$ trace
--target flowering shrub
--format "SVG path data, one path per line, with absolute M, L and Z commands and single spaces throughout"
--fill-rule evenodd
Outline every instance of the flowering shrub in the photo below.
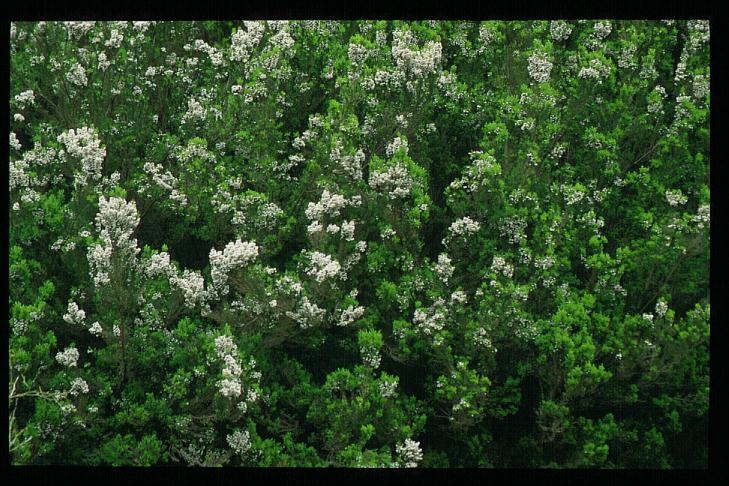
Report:
M 17 22 L 10 25 L 9 449 L 13 464 L 443 467 L 708 467 L 710 173 L 709 168 L 709 23 L 705 21 L 471 21 Z

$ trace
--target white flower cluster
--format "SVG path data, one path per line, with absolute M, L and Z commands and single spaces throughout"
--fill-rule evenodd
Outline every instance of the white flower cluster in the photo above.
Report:
M 118 29 L 112 29 L 110 33 L 109 38 L 104 44 L 106 47 L 115 48 L 119 48 L 124 38 L 124 36 L 120 33 Z
M 708 75 L 702 75 L 695 75 L 693 81 L 693 94 L 694 98 L 698 101 L 702 101 L 710 92 L 710 79 Z
M 86 86 L 88 81 L 85 70 L 82 65 L 77 62 L 70 68 L 66 75 L 66 79 L 72 84 L 78 86 Z
M 680 189 L 678 190 L 667 190 L 665 196 L 667 201 L 669 205 L 673 207 L 682 206 L 686 204 L 688 200 L 688 197 L 684 195 Z
M 78 306 L 76 302 L 69 302 L 67 309 L 67 311 L 63 316 L 63 320 L 68 323 L 74 325 L 83 325 L 86 315 L 85 311 L 81 310 Z
M 243 242 L 239 239 L 234 242 L 228 243 L 223 251 L 218 251 L 213 248 L 209 254 L 211 269 L 211 274 L 214 286 L 219 289 L 225 288 L 229 272 L 237 268 L 240 268 L 254 261 L 258 256 L 259 248 L 255 242 Z
M 397 30 L 393 31 L 392 55 L 399 70 L 411 74 L 414 78 L 425 76 L 436 71 L 440 63 L 442 55 L 442 45 L 438 42 L 432 41 L 428 42 L 421 48 L 417 50 L 413 49 L 416 43 L 416 40 L 411 31 Z
M 68 367 L 76 367 L 79 356 L 78 349 L 74 347 L 70 347 L 65 350 L 56 354 L 56 360 L 62 365 Z
M 447 284 L 448 280 L 452 277 L 454 270 L 454 266 L 452 265 L 452 261 L 446 253 L 441 253 L 438 257 L 438 263 L 434 268 L 434 272 Z
M 409 468 L 413 468 L 417 467 L 419 462 L 423 459 L 423 454 L 419 442 L 407 438 L 404 443 L 396 445 L 396 451 L 403 466 Z
M 111 64 L 111 62 L 109 61 L 105 52 L 100 52 L 97 57 L 98 64 L 97 67 L 100 71 L 105 71 Z
M 348 57 L 352 63 L 355 67 L 360 65 L 365 62 L 369 54 L 368 49 L 364 46 L 360 44 L 354 43 L 350 43 L 348 47 Z
M 464 291 L 460 290 L 456 290 L 458 291 L 455 291 L 451 294 L 450 299 L 451 304 L 458 304 L 462 305 L 467 303 L 467 295 Z
M 302 329 L 306 329 L 323 320 L 327 311 L 319 307 L 314 303 L 310 302 L 306 296 L 303 296 L 295 312 L 287 311 L 286 316 L 299 323 L 299 324 Z
M 479 151 L 475 151 L 468 154 L 474 162 L 464 170 L 464 174 L 462 178 L 454 180 L 449 187 L 454 190 L 458 190 L 462 189 L 468 192 L 473 192 L 486 185 L 492 176 L 500 174 L 501 168 L 496 162 L 494 157 Z
M 150 27 L 156 24 L 156 21 L 133 21 L 132 24 L 134 30 L 139 32 L 141 33 L 145 33 L 149 28 Z
M 647 111 L 650 113 L 663 113 L 663 100 L 667 98 L 667 94 L 665 88 L 659 85 L 656 85 L 653 91 L 653 96 L 649 95 L 649 102 L 647 106 Z
M 270 44 L 275 47 L 278 47 L 284 54 L 290 54 L 292 46 L 296 43 L 289 33 L 289 21 L 268 21 L 269 27 L 273 30 L 279 30 L 270 39 Z
M 354 155 L 343 155 L 342 152 L 344 148 L 341 140 L 336 140 L 333 147 L 330 152 L 330 159 L 336 168 L 340 168 L 348 176 L 356 180 L 362 180 L 362 163 L 364 162 L 365 156 L 364 152 L 360 149 L 357 150 Z
M 468 217 L 464 217 L 454 221 L 450 226 L 449 229 L 450 234 L 455 237 L 465 236 L 476 233 L 480 230 L 480 223 L 477 222 Z
M 205 120 L 207 116 L 207 110 L 203 106 L 197 99 L 193 97 L 188 100 L 188 108 L 186 112 L 182 118 L 182 124 L 189 120 Z
M 83 378 L 77 377 L 72 381 L 71 386 L 69 393 L 73 396 L 77 396 L 80 394 L 87 394 L 89 391 L 89 387 L 87 383 Z
M 89 328 L 89 331 L 92 335 L 97 336 L 101 336 L 103 330 L 99 322 L 95 321 Z
M 81 185 L 85 185 L 89 177 L 96 181 L 102 178 L 102 167 L 103 161 L 106 156 L 106 149 L 102 145 L 95 128 L 83 127 L 77 129 L 71 129 L 62 133 L 57 137 L 57 141 L 65 146 L 67 153 L 71 156 L 77 158 L 81 161 L 81 172 L 75 175 L 75 181 Z
M 95 221 L 102 243 L 93 245 L 89 248 L 87 256 L 90 267 L 90 272 L 96 286 L 103 285 L 109 283 L 109 272 L 111 268 L 111 254 L 116 251 L 127 259 L 133 259 L 139 251 L 136 240 L 131 237 L 139 222 L 139 218 L 136 207 L 136 203 L 132 201 L 128 203 L 122 198 L 112 197 L 108 200 L 102 195 L 99 200 L 99 212 L 96 217 Z
M 519 243 L 527 238 L 524 232 L 527 226 L 527 222 L 523 217 L 517 216 L 505 217 L 499 224 L 500 236 L 505 237 L 513 244 Z
M 479 346 L 485 347 L 491 349 L 494 353 L 496 350 L 488 336 L 488 332 L 484 327 L 479 327 L 474 333 L 472 339 L 473 343 Z
M 145 262 L 144 268 L 146 275 L 151 278 L 161 275 L 165 275 L 172 278 L 176 273 L 175 269 L 171 264 L 169 252 L 161 252 L 153 255 Z
M 596 80 L 598 84 L 602 84 L 603 79 L 607 78 L 610 74 L 611 70 L 610 66 L 604 64 L 601 60 L 597 59 L 592 59 L 586 67 L 581 68 L 578 74 L 578 77 L 583 78 L 588 78 Z
M 710 222 L 710 208 L 709 204 L 702 204 L 698 209 L 696 215 L 691 220 L 696 224 L 698 229 L 702 229 L 709 226 Z
M 234 452 L 240 455 L 243 455 L 250 450 L 251 446 L 250 435 L 248 431 L 235 430 L 232 434 L 228 434 L 226 437 L 227 442 Z
M 66 21 L 61 24 L 66 28 L 68 35 L 68 39 L 77 39 L 82 37 L 88 33 L 95 25 L 95 21 Z
M 360 352 L 362 359 L 364 365 L 371 368 L 375 369 L 379 367 L 381 360 L 381 356 L 378 349 L 373 346 L 369 346 L 365 345 L 360 348 Z
M 18 139 L 17 140 L 17 136 L 14 132 L 10 132 L 9 137 L 9 143 L 10 147 L 16 150 L 20 150 L 22 147 Z M 11 179 L 11 190 L 13 187 L 12 180 L 12 176 Z M 27 167 L 27 164 L 24 165 Z M 11 171 L 12 173 L 12 168 Z
M 398 163 L 387 168 L 386 170 L 374 171 L 370 173 L 369 186 L 376 190 L 386 193 L 389 199 L 394 200 L 408 196 L 414 184 L 414 181 L 408 170 L 404 165 Z
M 392 142 L 387 145 L 386 149 L 386 153 L 388 157 L 390 157 L 397 152 L 403 148 L 405 154 L 409 153 L 408 152 L 408 143 L 406 138 L 398 136 L 394 138 Z
M 124 199 L 119 197 L 111 197 L 107 200 L 103 195 L 99 199 L 99 211 L 95 219 L 96 226 L 100 233 L 101 239 L 108 240 L 117 248 L 133 250 L 135 254 L 138 250 L 136 247 L 136 240 L 131 238 L 133 233 L 139 222 L 139 217 L 135 201 L 128 202 Z
M 309 264 L 307 268 L 306 273 L 314 278 L 317 283 L 321 283 L 327 279 L 334 278 L 338 276 L 341 270 L 341 264 L 329 255 L 316 251 L 309 253 Z
M 534 266 L 539 269 L 545 271 L 549 269 L 554 265 L 555 261 L 553 257 L 549 255 L 542 258 L 534 258 Z
M 381 394 L 383 398 L 387 398 L 394 397 L 397 393 L 397 389 L 399 382 L 399 378 L 395 375 L 392 380 L 383 380 L 379 382 L 378 387 Z
M 430 308 L 424 309 L 415 309 L 413 317 L 413 322 L 421 331 L 424 335 L 431 335 L 438 331 L 442 330 L 445 326 L 446 315 L 443 308 L 441 301 L 436 301 Z
M 686 47 L 692 51 L 696 51 L 703 44 L 709 42 L 710 36 L 710 22 L 707 20 L 700 20 L 688 20 L 687 25 L 689 32 L 689 45 Z
M 215 349 L 218 356 L 224 363 L 224 367 L 222 371 L 223 378 L 217 382 L 220 393 L 225 397 L 237 397 L 241 395 L 242 391 L 242 386 L 240 380 L 240 376 L 242 373 L 242 368 L 237 358 L 238 348 L 230 336 L 223 335 L 215 338 Z
M 608 21 L 600 21 L 596 23 L 595 22 L 594 27 L 595 35 L 601 40 L 606 38 L 610 34 L 612 30 L 612 24 Z
M 348 326 L 360 318 L 361 318 L 365 311 L 365 308 L 361 306 L 354 306 L 350 305 L 345 309 L 343 310 L 340 317 L 336 323 L 337 326 L 344 327 Z
M 176 177 L 168 171 L 163 171 L 162 165 L 149 162 L 144 164 L 143 169 L 156 185 L 164 190 L 169 192 L 169 198 L 183 206 L 187 206 L 187 199 L 185 195 L 179 192 L 177 187 L 178 181 Z M 146 192 L 149 186 L 143 184 L 141 192 Z
M 528 72 L 531 78 L 535 80 L 538 83 L 542 83 L 548 80 L 553 66 L 546 53 L 540 52 L 534 52 L 528 59 Z
M 212 163 L 216 162 L 215 154 L 211 152 L 203 145 L 191 139 L 185 147 L 179 147 L 176 151 L 175 156 L 180 162 L 186 163 L 191 161 L 196 158 L 199 158 L 205 161 Z
M 213 66 L 219 66 L 223 64 L 223 55 L 221 51 L 211 46 L 201 39 L 196 39 L 194 45 L 194 49 L 201 52 L 207 54 L 210 59 Z
M 32 105 L 35 104 L 35 96 L 33 90 L 27 90 L 15 95 L 14 99 L 22 109 L 28 104 Z
M 258 45 L 262 38 L 265 28 L 265 23 L 261 21 L 244 21 L 245 30 L 241 29 L 236 30 L 231 37 L 230 58 L 233 61 L 240 61 L 244 62 L 248 60 L 254 48 Z
M 659 300 L 656 304 L 655 309 L 656 315 L 660 318 L 664 317 L 666 314 L 668 310 L 668 304 L 663 300 Z
M 495 256 L 492 261 L 491 270 L 497 273 L 499 273 L 509 278 L 513 277 L 514 267 L 506 262 L 505 258 L 500 256 Z
M 485 52 L 490 43 L 496 38 L 496 36 L 492 29 L 486 24 L 482 22 L 479 26 L 478 38 L 480 45 L 477 50 L 478 55 Z
M 351 203 L 342 195 L 328 192 L 328 190 L 324 190 L 318 203 L 309 202 L 305 214 L 309 220 L 320 220 L 324 217 L 336 217 L 340 215 L 342 209 Z
M 550 34 L 553 40 L 558 41 L 562 41 L 567 40 L 572 32 L 573 28 L 568 22 L 560 20 L 551 21 L 550 26 Z
M 185 269 L 181 275 L 175 275 L 170 278 L 170 284 L 182 292 L 185 300 L 185 305 L 191 308 L 198 304 L 204 304 L 207 297 L 204 286 L 204 278 L 199 272 Z
M 346 221 L 342 222 L 340 232 L 342 238 L 346 241 L 354 241 L 354 234 L 356 225 L 354 220 L 349 220 L 351 221 Z
M 636 44 L 630 44 L 624 47 L 619 53 L 617 60 L 617 65 L 622 69 L 635 69 L 637 66 L 636 58 L 637 46 Z
M 565 201 L 568 206 L 571 206 L 576 204 L 583 200 L 586 195 L 585 192 L 578 187 L 573 186 L 569 186 L 562 184 L 560 187 L 560 191 L 564 195 Z

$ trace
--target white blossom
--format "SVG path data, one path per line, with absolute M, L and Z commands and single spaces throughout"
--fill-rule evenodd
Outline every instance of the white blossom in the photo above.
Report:
M 144 267 L 146 273 L 148 277 L 153 278 L 160 275 L 164 275 L 171 277 L 175 275 L 175 271 L 170 262 L 170 255 L 166 252 L 160 252 L 160 253 L 152 255 L 147 261 Z
M 396 445 L 396 451 L 403 466 L 409 468 L 417 467 L 419 462 L 423 459 L 423 454 L 419 442 L 407 438 L 404 443 Z
M 563 41 L 568 39 L 572 31 L 572 26 L 568 23 L 564 21 L 560 20 L 551 21 L 550 26 L 550 34 L 553 40 L 559 41 Z
M 204 279 L 200 273 L 187 269 L 185 269 L 182 274 L 173 276 L 170 280 L 171 285 L 180 290 L 183 294 L 185 305 L 191 308 L 198 304 L 203 304 L 207 297 L 204 286 Z
M 451 263 L 452 261 L 446 253 L 441 253 L 438 257 L 438 262 L 434 269 L 435 272 L 446 284 L 454 272 L 454 267 Z
M 73 396 L 77 396 L 80 394 L 85 394 L 89 392 L 89 387 L 87 383 L 83 378 L 77 377 L 72 381 L 71 386 L 69 393 Z
M 383 398 L 388 398 L 393 397 L 397 394 L 397 390 L 399 379 L 396 375 L 393 380 L 384 380 L 379 382 L 378 387 L 381 394 Z
M 226 437 L 227 442 L 232 449 L 238 454 L 242 455 L 249 451 L 251 447 L 250 436 L 248 431 L 235 430 L 232 434 L 228 434 Z
M 361 346 L 360 351 L 362 358 L 363 364 L 374 369 L 378 368 L 380 364 L 381 360 L 381 356 L 378 349 L 372 346 Z
M 228 243 L 222 252 L 211 248 L 209 256 L 213 283 L 216 288 L 223 288 L 227 282 L 228 274 L 235 269 L 243 267 L 254 261 L 258 256 L 258 245 L 254 242 L 243 242 L 239 239 L 234 242 Z
M 14 132 L 10 132 L 9 137 L 9 143 L 10 147 L 16 150 L 20 150 L 22 147 L 18 139 L 17 140 L 17 136 Z
M 347 200 L 343 195 L 331 193 L 327 190 L 324 190 L 318 203 L 309 202 L 304 214 L 311 220 L 321 220 L 324 216 L 331 217 L 336 217 L 340 215 L 341 210 L 349 204 Z
M 14 99 L 22 109 L 28 104 L 32 105 L 35 104 L 35 95 L 33 90 L 27 90 L 15 95 Z
M 454 236 L 466 236 L 477 232 L 480 228 L 480 223 L 477 222 L 468 217 L 463 217 L 455 221 L 450 225 L 449 230 L 450 234 Z
M 320 252 L 316 251 L 309 253 L 309 265 L 306 270 L 307 274 L 311 276 L 319 283 L 323 282 L 325 280 L 338 276 L 341 269 L 340 263 L 335 260 L 330 256 Z
M 442 46 L 440 42 L 430 41 L 426 43 L 423 47 L 418 48 L 416 44 L 416 40 L 412 32 L 398 29 L 393 32 L 393 39 L 391 51 L 392 55 L 399 70 L 409 74 L 416 78 L 425 76 L 436 71 L 440 63 L 442 54 Z
M 240 28 L 231 36 L 230 59 L 234 61 L 247 61 L 251 54 L 253 49 L 258 45 L 263 35 L 265 28 L 264 22 L 260 21 L 244 21 L 245 30 Z
M 66 74 L 66 79 L 72 84 L 79 86 L 86 86 L 88 82 L 85 70 L 81 64 L 75 63 Z
M 500 256 L 495 256 L 492 261 L 491 270 L 495 272 L 500 273 L 506 277 L 510 279 L 513 275 L 514 269 L 512 265 L 508 264 L 504 258 Z
M 56 140 L 64 145 L 67 153 L 81 161 L 81 172 L 75 175 L 76 182 L 82 185 L 86 184 L 89 177 L 93 180 L 99 180 L 102 176 L 102 167 L 103 161 L 106 156 L 106 149 L 102 145 L 97 132 L 94 128 L 84 127 L 76 129 L 71 129 L 62 133 Z
M 374 171 L 370 173 L 369 186 L 376 190 L 385 193 L 389 199 L 393 200 L 403 198 L 408 196 L 414 184 L 414 181 L 407 168 L 400 163 L 398 163 L 389 167 L 385 170 Z
M 68 367 L 77 367 L 77 361 L 79 357 L 79 353 L 77 348 L 73 347 L 69 347 L 62 352 L 57 353 L 55 359 L 62 365 Z
M 598 84 L 602 84 L 603 79 L 607 78 L 610 74 L 611 70 L 610 67 L 598 59 L 592 59 L 586 67 L 581 68 L 578 73 L 578 77 L 583 78 L 588 78 L 596 80 Z
M 528 70 L 530 77 L 539 83 L 543 83 L 549 79 L 553 65 L 549 60 L 546 53 L 538 52 L 534 52 L 528 59 Z
M 595 33 L 600 40 L 604 39 L 610 34 L 612 30 L 612 24 L 608 21 L 600 21 L 594 24 L 594 29 Z
M 89 328 L 89 332 L 93 335 L 95 336 L 99 336 L 102 334 L 103 330 L 99 322 L 95 321 Z
M 77 324 L 83 325 L 86 316 L 85 311 L 81 310 L 78 306 L 76 302 L 69 302 L 67 309 L 67 311 L 63 316 L 63 320 L 68 323 L 76 325 Z
M 184 123 L 189 120 L 204 120 L 207 116 L 207 111 L 199 101 L 195 98 L 190 98 L 188 101 L 188 108 L 186 112 L 182 118 L 182 122 Z
M 684 195 L 681 190 L 667 190 L 665 196 L 667 201 L 670 206 L 675 207 L 685 205 L 688 200 L 687 196 Z
M 300 327 L 304 329 L 311 327 L 315 324 L 322 321 L 326 314 L 326 310 L 319 307 L 314 303 L 310 302 L 307 297 L 303 296 L 295 312 L 290 311 L 286 313 L 286 316 L 299 323 Z
M 339 319 L 336 324 L 341 327 L 345 327 L 350 325 L 361 317 L 365 313 L 365 308 L 361 306 L 354 306 L 350 305 L 345 309 L 343 310 Z
M 112 29 L 109 38 L 104 44 L 107 47 L 116 48 L 120 47 L 121 43 L 125 37 L 120 33 L 118 29 Z

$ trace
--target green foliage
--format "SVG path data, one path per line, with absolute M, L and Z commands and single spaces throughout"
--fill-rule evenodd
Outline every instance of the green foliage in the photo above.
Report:
M 707 468 L 708 449 L 710 306 L 710 50 L 708 21 L 383 21 L 13 22 L 10 35 L 9 380 L 9 445 L 12 464 L 364 467 Z

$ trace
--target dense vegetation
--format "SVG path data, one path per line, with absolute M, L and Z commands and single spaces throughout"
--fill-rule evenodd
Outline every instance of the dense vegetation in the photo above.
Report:
M 12 464 L 326 466 L 707 468 L 709 388 L 709 22 L 673 21 L 378 22 L 16 22 L 11 25 L 9 292 L 9 442 Z

